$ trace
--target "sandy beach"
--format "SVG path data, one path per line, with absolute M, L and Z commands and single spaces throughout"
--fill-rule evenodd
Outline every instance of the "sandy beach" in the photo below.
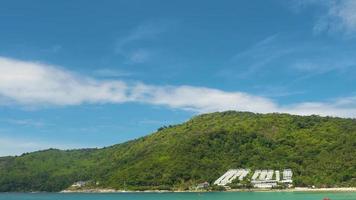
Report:
M 306 192 L 356 192 L 356 187 L 349 187 L 333 188 L 307 188 L 301 187 L 298 187 L 291 189 L 293 192 L 299 192 L 297 191 Z M 289 190 L 288 188 L 287 190 Z
M 278 190 L 268 189 L 236 189 L 224 191 L 222 192 L 356 192 L 356 187 L 352 187 L 332 188 L 311 188 L 301 187 L 297 187 L 295 188 Z M 135 191 L 125 190 L 105 189 L 87 189 L 83 190 L 64 190 L 60 192 L 63 193 L 155 193 L 176 192 L 199 192 L 197 193 L 206 192 L 213 192 L 215 191 L 194 190 L 183 191 L 177 190 L 178 191 L 162 190 L 157 190 Z

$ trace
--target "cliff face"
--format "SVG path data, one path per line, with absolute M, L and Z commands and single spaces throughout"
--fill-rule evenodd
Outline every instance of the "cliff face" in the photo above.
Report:
M 212 182 L 230 168 L 270 168 L 275 169 L 292 168 L 294 173 L 294 183 L 298 186 L 305 186 L 309 185 L 338 187 L 345 186 L 356 186 L 356 120 L 348 119 L 313 116 L 297 116 L 285 114 L 257 114 L 231 111 L 218 113 L 206 114 L 195 117 L 183 124 L 160 128 L 156 133 L 124 143 L 101 149 L 89 149 L 62 151 L 53 149 L 25 154 L 18 157 L 12 157 L 0 158 L 0 191 L 58 191 L 69 187 L 74 181 L 88 180 L 99 184 L 94 187 L 121 189 L 185 189 L 195 183 L 207 181 Z

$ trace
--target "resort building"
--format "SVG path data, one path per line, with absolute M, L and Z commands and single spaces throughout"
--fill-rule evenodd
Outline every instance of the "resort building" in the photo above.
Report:
M 280 172 L 281 171 L 277 170 L 276 169 L 275 174 L 276 181 L 280 181 Z
M 283 176 L 282 181 L 281 179 L 279 170 L 268 169 L 263 169 L 261 170 L 255 170 L 255 171 L 252 176 L 250 181 L 253 185 L 254 187 L 259 188 L 272 188 L 282 184 L 282 185 L 286 185 L 289 187 L 291 186 L 293 173 L 291 169 L 284 169 L 282 174 Z M 250 171 L 249 169 L 230 169 L 224 174 L 220 177 L 214 182 L 215 185 L 226 186 L 231 183 L 232 183 L 237 177 L 240 182 L 246 178 Z
M 285 183 L 292 183 L 292 178 L 293 174 L 291 169 L 285 169 L 283 172 L 283 178 L 282 182 Z
M 274 172 L 274 170 L 268 170 L 267 173 L 266 180 L 272 180 Z
M 258 181 L 252 182 L 254 187 L 257 188 L 272 188 L 277 186 L 277 181 L 272 180 L 270 181 Z
M 224 186 L 228 184 L 233 183 L 231 182 L 237 178 L 241 181 L 242 180 L 247 176 L 250 170 L 248 169 L 231 169 L 229 170 L 215 181 L 214 184 L 217 185 Z
M 254 180 L 256 180 L 259 176 L 261 172 L 261 170 L 256 170 L 253 175 L 251 179 Z

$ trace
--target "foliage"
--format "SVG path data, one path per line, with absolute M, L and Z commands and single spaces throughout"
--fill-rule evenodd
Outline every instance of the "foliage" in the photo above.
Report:
M 6 157 L 0 158 L 0 191 L 59 191 L 69 187 L 74 181 L 87 180 L 96 181 L 100 183 L 98 187 L 130 190 L 165 189 L 185 190 L 191 186 L 206 181 L 211 183 L 228 169 L 233 168 L 267 168 L 280 169 L 289 168 L 293 169 L 295 185 L 300 186 L 335 187 L 356 186 L 356 120 L 337 118 L 313 116 L 297 116 L 285 114 L 259 114 L 229 111 L 202 115 L 195 117 L 183 124 L 165 127 L 153 134 L 124 143 L 101 149 L 89 149 L 62 151 L 53 149 L 26 154 L 16 157 Z

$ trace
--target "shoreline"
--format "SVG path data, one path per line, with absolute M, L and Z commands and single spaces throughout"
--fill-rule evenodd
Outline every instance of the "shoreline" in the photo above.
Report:
M 184 191 L 176 190 L 170 191 L 172 190 L 150 190 L 140 191 L 126 190 L 104 189 L 97 189 L 75 190 L 65 190 L 58 192 L 61 193 L 197 193 L 218 192 L 356 192 L 356 187 L 352 187 L 332 188 L 313 188 L 295 187 L 297 188 L 287 189 L 275 189 L 277 190 L 269 189 L 235 189 L 224 191 L 217 191 L 195 190 L 190 190 Z

